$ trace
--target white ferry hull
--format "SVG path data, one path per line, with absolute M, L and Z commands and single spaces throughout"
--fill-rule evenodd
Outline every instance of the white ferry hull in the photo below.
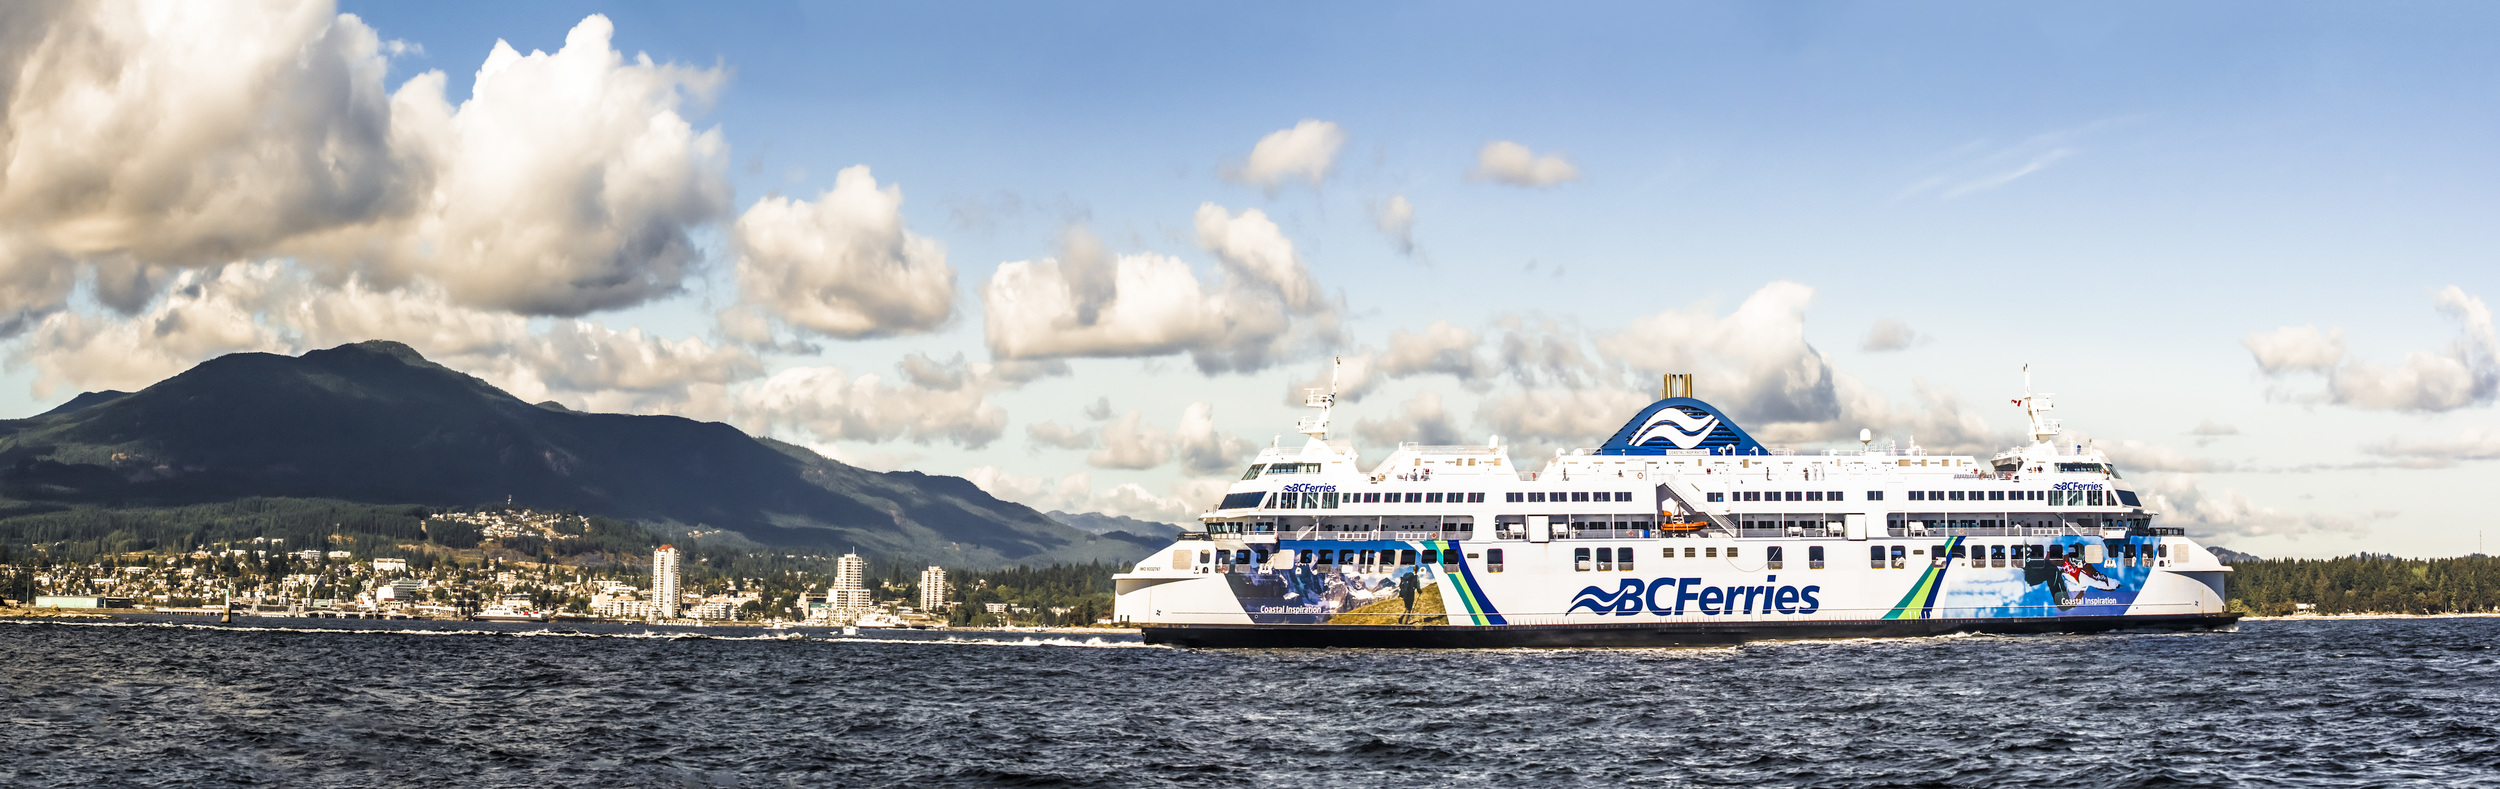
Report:
M 1872 446 L 1805 456 L 1762 447 L 1707 403 L 1676 396 L 1654 403 L 1598 449 L 1560 454 L 1541 471 L 1520 474 L 1498 446 L 1403 447 L 1374 469 L 1361 470 L 1349 446 L 1323 441 L 1324 416 L 1302 449 L 1268 448 L 1194 532 L 1116 576 L 1115 620 L 1141 627 L 1148 642 L 1200 646 L 1572 647 L 1729 644 L 1748 640 L 2212 628 L 2232 624 L 2222 591 L 2229 568 L 2176 529 L 2156 527 L 2138 497 L 2099 451 L 2056 446 L 2045 396 L 2024 395 L 2036 442 L 1988 460 Z
M 1716 623 L 1704 622 L 1611 623 L 1481 626 L 1156 624 L 1141 627 L 1145 643 L 1204 648 L 1618 648 L 1727 646 L 1752 641 L 1781 640 L 1926 637 L 1970 633 L 2005 634 L 2086 633 L 2122 630 L 2197 630 L 2227 627 L 2238 621 L 2239 613 L 2220 614 L 2099 616 L 2017 617 L 1982 619 L 1857 620 Z

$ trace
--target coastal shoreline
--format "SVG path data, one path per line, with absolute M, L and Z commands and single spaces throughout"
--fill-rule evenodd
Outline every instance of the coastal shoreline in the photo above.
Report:
M 2283 621 L 2338 620 L 2405 619 L 2491 618 L 2500 617 L 2500 612 L 2465 612 L 2459 613 L 2421 614 L 2387 613 L 2298 614 L 2275 616 L 2244 616 L 2241 621 Z

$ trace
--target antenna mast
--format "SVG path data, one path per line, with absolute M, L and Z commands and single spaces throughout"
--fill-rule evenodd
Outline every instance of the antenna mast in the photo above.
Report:
M 2044 444 L 2062 432 L 2062 420 L 2042 416 L 2046 413 L 2054 410 L 2053 395 L 2048 393 L 2033 394 L 2030 371 L 2030 365 L 2026 363 L 2023 367 L 2024 377 L 2024 396 L 2015 401 L 2016 405 L 2025 409 L 2029 423 L 2030 433 L 2036 444 Z
M 1298 431 L 1316 439 L 1325 440 L 1329 427 L 1330 414 L 1339 388 L 1339 380 L 1342 368 L 1342 357 L 1334 357 L 1332 361 L 1332 366 L 1329 384 L 1324 390 L 1320 388 L 1307 388 L 1304 406 L 1319 410 L 1318 416 L 1306 417 L 1298 421 Z

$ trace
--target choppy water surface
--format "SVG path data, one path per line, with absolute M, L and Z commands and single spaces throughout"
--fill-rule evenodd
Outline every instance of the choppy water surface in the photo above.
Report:
M 0 624 L 0 785 L 219 785 L 446 786 L 838 785 L 1175 786 L 1505 785 L 2126 787 L 2133 786 L 2500 786 L 2500 619 L 2248 621 L 2236 633 L 1959 638 L 1762 644 L 1733 649 L 1581 651 L 1196 651 L 1117 644 L 667 639 L 624 628 L 579 635 L 512 636 L 529 628 L 417 632 L 365 621 L 302 630 L 156 624 Z

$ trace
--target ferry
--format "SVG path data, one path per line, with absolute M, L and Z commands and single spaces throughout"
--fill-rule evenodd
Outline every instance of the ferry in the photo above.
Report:
M 2177 528 L 2162 526 L 2108 455 L 2088 444 L 2062 443 L 2052 395 L 2032 393 L 2028 365 L 2021 398 L 2031 441 L 1988 457 L 1928 454 L 1914 443 L 1876 445 L 1862 429 L 1858 448 L 1804 453 L 1762 445 L 1718 408 L 1692 396 L 1690 375 L 1666 375 L 1661 399 L 1642 409 L 1598 447 L 1560 452 L 1533 469 L 1520 469 L 1495 436 L 1482 446 L 1404 445 L 1366 469 L 1349 442 L 1326 438 L 1336 387 L 1308 390 L 1302 445 L 1265 448 L 1195 530 L 1116 576 L 1115 620 L 1140 629 L 1147 643 L 1202 647 L 1634 647 L 1724 645 L 1756 640 L 2220 628 L 2240 616 L 2225 610 L 2224 579 L 2231 569 Z
M 533 609 L 533 600 L 528 595 L 512 595 L 504 597 L 499 603 L 481 608 L 468 618 L 473 621 L 536 622 L 546 622 L 549 616 L 544 612 Z

